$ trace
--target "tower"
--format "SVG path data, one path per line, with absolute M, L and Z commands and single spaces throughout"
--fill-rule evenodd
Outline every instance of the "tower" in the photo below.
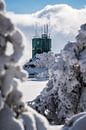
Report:
M 33 58 L 36 54 L 40 54 L 44 52 L 48 52 L 51 51 L 51 39 L 48 33 L 48 24 L 46 24 L 45 26 L 44 24 L 43 33 L 42 32 L 41 36 L 40 38 L 37 34 L 37 26 L 36 24 L 35 36 L 32 40 L 32 56 Z

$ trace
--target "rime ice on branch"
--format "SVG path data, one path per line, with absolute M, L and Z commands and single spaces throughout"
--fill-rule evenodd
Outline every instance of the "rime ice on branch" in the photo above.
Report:
M 21 113 L 24 108 L 24 103 L 22 100 L 22 94 L 20 90 L 19 89 L 20 84 L 21 86 L 21 81 L 25 80 L 26 76 L 27 78 L 27 73 L 24 71 L 22 69 L 19 65 L 19 61 L 21 60 L 24 53 L 25 47 L 24 39 L 23 35 L 14 25 L 10 19 L 6 16 L 5 3 L 3 0 L 0 0 L 0 130 L 23 130 L 24 128 L 23 124 L 18 117 L 19 113 Z M 13 47 L 13 53 L 9 55 L 6 54 L 6 51 L 8 43 L 10 43 Z

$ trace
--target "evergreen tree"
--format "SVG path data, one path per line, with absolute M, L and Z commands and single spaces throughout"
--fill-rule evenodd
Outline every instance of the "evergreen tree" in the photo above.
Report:
M 69 42 L 64 48 L 61 52 L 61 53 L 56 55 L 56 61 L 53 65 L 49 71 L 50 73 L 50 79 L 47 85 L 47 86 L 35 100 L 30 103 L 30 106 L 32 103 L 32 107 L 42 114 L 45 115 L 51 124 L 60 124 L 64 123 L 66 118 L 70 117 L 75 114 L 86 110 L 86 95 L 85 97 L 86 89 L 86 24 L 82 24 L 84 25 L 81 25 L 81 30 L 80 28 L 79 33 L 76 37 L 76 42 Z

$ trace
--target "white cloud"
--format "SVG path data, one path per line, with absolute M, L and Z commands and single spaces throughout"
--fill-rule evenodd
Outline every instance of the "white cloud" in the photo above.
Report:
M 34 27 L 35 23 L 38 23 L 38 28 L 43 26 L 44 23 L 48 23 L 50 26 L 50 32 L 52 36 L 53 40 L 53 49 L 55 52 L 63 48 L 64 44 L 69 40 L 74 39 L 74 34 L 75 36 L 77 34 L 77 30 L 79 30 L 80 25 L 86 22 L 86 7 L 85 7 L 81 9 L 76 9 L 71 7 L 71 6 L 64 4 L 60 4 L 58 5 L 49 5 L 47 6 L 43 9 L 35 13 L 31 14 L 17 14 L 10 12 L 9 11 L 8 15 L 14 22 L 16 24 L 22 29 L 26 36 L 29 42 L 31 43 L 31 39 L 34 34 Z M 31 44 L 29 44 L 30 46 L 30 50 L 31 48 Z

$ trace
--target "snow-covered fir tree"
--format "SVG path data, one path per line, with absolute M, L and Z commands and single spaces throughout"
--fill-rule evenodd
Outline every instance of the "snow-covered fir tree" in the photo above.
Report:
M 53 53 L 54 52 L 47 52 L 49 53 L 44 52 L 40 54 L 36 54 L 32 59 L 29 59 L 31 60 L 24 65 L 24 69 L 28 72 L 29 76 L 29 78 L 32 74 L 34 78 L 40 79 L 44 80 L 42 79 L 48 79 L 49 77 L 49 67 L 50 69 L 53 64 L 54 64 L 55 60 L 55 57 Z
M 33 101 L 32 100 L 32 105 L 37 111 L 46 116 L 50 123 L 55 124 L 60 124 L 64 123 L 65 119 L 68 117 L 70 117 L 75 114 L 86 110 L 86 24 L 82 24 L 80 29 L 79 32 L 79 33 L 76 37 L 76 41 L 74 42 L 69 42 L 64 48 L 59 55 L 58 53 L 57 56 L 57 57 L 55 62 L 49 71 L 50 77 L 49 81 L 46 88 L 42 91 L 40 95 Z

